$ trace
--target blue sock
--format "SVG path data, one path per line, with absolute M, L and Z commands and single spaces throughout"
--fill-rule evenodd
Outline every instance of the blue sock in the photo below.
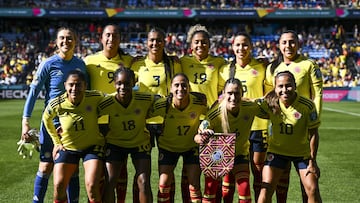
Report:
M 79 180 L 79 176 L 78 172 L 75 172 L 71 178 L 69 184 L 67 188 L 68 202 L 69 203 L 78 203 L 79 201 L 80 185 Z
M 36 175 L 36 177 L 34 183 L 34 190 L 33 203 L 43 203 L 44 201 L 44 200 L 48 185 L 49 175 L 38 171 Z

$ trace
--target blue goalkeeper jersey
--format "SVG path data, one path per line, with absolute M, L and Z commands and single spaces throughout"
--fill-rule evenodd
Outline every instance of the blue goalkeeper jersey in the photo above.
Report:
M 31 117 L 34 106 L 37 98 L 41 90 L 45 87 L 45 100 L 44 102 L 46 106 L 50 100 L 60 95 L 65 92 L 64 83 L 70 71 L 77 69 L 85 73 L 86 73 L 86 67 L 84 62 L 80 58 L 73 56 L 71 60 L 65 60 L 58 56 L 60 55 L 55 54 L 42 62 L 39 66 L 35 76 L 30 86 L 27 99 L 25 103 L 23 113 L 23 117 Z

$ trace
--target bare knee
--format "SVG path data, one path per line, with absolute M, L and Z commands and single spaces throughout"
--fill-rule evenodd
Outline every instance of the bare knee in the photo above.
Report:
M 39 165 L 39 169 L 38 167 L 39 172 L 49 175 L 52 173 L 54 164 L 50 162 L 40 162 Z

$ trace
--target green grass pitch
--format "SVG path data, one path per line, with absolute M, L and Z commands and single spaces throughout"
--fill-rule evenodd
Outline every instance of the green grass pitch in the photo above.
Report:
M 337 103 L 324 103 L 324 105 L 321 117 L 322 123 L 320 129 L 320 143 L 318 155 L 318 163 L 321 169 L 320 188 L 323 202 L 360 202 L 360 198 L 358 186 L 360 185 L 360 122 L 360 102 L 341 102 Z M 0 145 L 0 202 L 6 203 L 23 202 L 31 202 L 33 189 L 33 181 L 37 170 L 38 160 L 38 153 L 35 154 L 32 160 L 23 160 L 17 153 L 17 147 L 16 143 L 19 139 L 21 131 L 21 119 L 24 100 L 0 100 L 0 136 L 1 140 Z M 298 178 L 294 170 L 292 170 L 288 198 L 288 202 L 301 202 L 301 198 Z M 158 178 L 157 167 L 157 149 L 153 150 L 152 168 L 153 170 L 151 178 L 152 187 L 155 203 L 156 199 Z M 32 127 L 38 127 L 40 122 L 40 116 L 43 105 L 43 101 L 39 100 L 36 104 L 31 122 Z M 175 171 L 177 183 L 176 202 L 181 202 L 181 198 L 179 184 L 182 162 L 180 161 Z M 128 187 L 127 202 L 132 202 L 131 186 L 134 168 L 129 164 L 128 168 L 130 180 Z M 86 198 L 86 194 L 83 182 L 83 168 L 81 167 L 81 196 L 80 203 L 87 202 Z M 50 180 L 45 202 L 52 202 L 53 186 L 52 188 L 52 177 Z

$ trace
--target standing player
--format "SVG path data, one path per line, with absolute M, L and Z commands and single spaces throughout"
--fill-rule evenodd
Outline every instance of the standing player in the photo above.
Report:
M 225 58 L 220 57 L 216 57 L 209 54 L 210 42 L 210 34 L 204 26 L 198 24 L 191 27 L 190 28 L 187 35 L 187 41 L 190 45 L 192 51 L 191 55 L 184 56 L 180 59 L 183 71 L 188 77 L 190 81 L 191 91 L 200 92 L 206 94 L 208 106 L 211 106 L 218 98 L 218 94 L 220 91 L 218 88 L 218 75 L 220 67 L 226 64 Z
M 268 93 L 265 98 L 266 102 L 262 104 L 263 110 L 269 114 L 272 125 L 272 136 L 269 140 L 269 145 L 267 153 L 267 159 L 263 171 L 263 180 L 261 192 L 259 196 L 259 203 L 271 202 L 272 196 L 283 174 L 287 173 L 288 167 L 292 161 L 297 171 L 306 193 L 308 202 L 322 202 L 319 190 L 318 179 L 320 176 L 320 170 L 316 163 L 316 159 L 319 142 L 319 138 L 318 129 L 320 122 L 315 105 L 312 101 L 296 93 L 296 84 L 294 75 L 288 71 L 278 72 L 275 78 L 275 89 Z
M 105 142 L 104 138 L 100 133 L 97 123 L 98 113 L 97 109 L 98 103 L 103 99 L 103 94 L 97 91 L 86 91 L 86 78 L 85 74 L 78 70 L 70 71 L 64 85 L 67 92 L 51 100 L 45 109 L 42 120 L 52 139 L 54 144 L 53 154 L 54 162 L 54 202 L 59 203 L 63 203 L 67 202 L 66 195 L 66 188 L 73 174 L 76 173 L 79 167 L 79 160 L 83 158 L 83 162 L 85 173 L 85 183 L 89 201 L 91 203 L 101 203 L 101 197 L 99 185 L 101 176 L 103 173 L 103 160 L 104 152 L 103 150 Z M 59 117 L 60 129 L 56 129 L 52 119 Z
M 239 203 L 251 203 L 250 183 L 249 178 L 250 174 L 249 165 L 249 136 L 253 120 L 255 116 L 260 114 L 260 108 L 256 103 L 248 101 L 242 100 L 243 88 L 239 79 L 231 78 L 226 81 L 224 89 L 222 92 L 223 96 L 219 104 L 210 109 L 205 119 L 202 123 L 199 128 L 200 133 L 195 136 L 194 139 L 197 143 L 204 143 L 215 132 L 232 133 L 236 133 L 234 166 L 231 172 L 234 176 L 238 191 Z M 221 181 L 213 179 L 212 177 L 205 177 L 205 190 L 202 202 L 205 203 L 215 203 L 217 198 L 216 196 L 218 186 Z
M 170 93 L 171 80 L 173 76 L 177 73 L 182 72 L 181 65 L 177 57 L 168 56 L 165 52 L 165 32 L 159 28 L 155 27 L 150 29 L 148 33 L 147 44 L 148 52 L 147 56 L 137 60 L 132 64 L 131 69 L 136 73 L 137 81 L 138 91 L 143 92 L 148 92 L 156 94 L 162 97 L 168 96 Z M 154 148 L 155 145 L 155 138 L 157 139 L 162 130 L 162 124 L 163 120 L 159 117 L 155 117 L 147 120 L 147 128 L 150 132 L 151 139 L 151 143 Z M 135 193 L 138 188 L 134 188 Z M 174 189 L 175 183 L 174 184 L 172 189 Z M 136 199 L 134 202 L 138 202 Z M 174 195 L 172 193 L 172 198 Z
M 127 68 L 122 67 L 117 70 L 114 75 L 114 80 L 116 93 L 108 95 L 99 105 L 100 115 L 109 115 L 109 130 L 106 136 L 106 164 L 104 202 L 115 202 L 114 189 L 122 172 L 121 170 L 126 170 L 126 167 L 121 167 L 127 160 L 129 153 L 136 171 L 135 177 L 137 186 L 139 190 L 138 194 L 140 203 L 149 203 L 153 201 L 150 183 L 151 165 L 151 146 L 149 133 L 145 126 L 146 119 L 156 97 L 152 93 L 136 92 L 132 89 L 135 84 L 135 75 L 133 71 Z
M 239 33 L 235 35 L 232 45 L 232 48 L 236 58 L 229 64 L 222 67 L 219 72 L 219 87 L 223 87 L 226 80 L 230 78 L 236 78 L 241 81 L 243 89 L 244 97 L 253 99 L 256 98 L 260 98 L 264 96 L 264 82 L 266 69 L 264 65 L 252 57 L 252 44 L 251 37 L 246 33 Z M 252 126 L 250 134 L 250 151 L 251 169 L 254 176 L 253 187 L 255 194 L 255 203 L 260 192 L 261 182 L 261 175 L 266 153 L 267 143 L 267 136 L 268 120 L 255 117 Z M 234 186 L 233 188 L 234 182 L 233 174 L 228 174 L 223 179 L 223 190 L 222 190 L 224 202 L 233 202 Z
M 209 54 L 210 44 L 210 34 L 206 28 L 206 27 L 199 24 L 190 27 L 187 36 L 187 41 L 190 45 L 191 50 L 191 54 L 184 56 L 180 59 L 183 71 L 189 79 L 191 91 L 198 92 L 205 94 L 207 98 L 207 104 L 209 108 L 218 98 L 218 94 L 220 91 L 218 88 L 218 76 L 220 67 L 226 64 L 225 58 L 220 57 L 216 57 Z M 183 194 L 188 194 L 187 190 L 186 173 L 187 172 L 183 171 L 182 182 L 182 190 L 184 190 Z M 184 197 L 183 199 L 189 199 Z
M 268 66 L 266 73 L 265 86 L 267 92 L 274 88 L 274 76 L 278 73 L 287 70 L 291 72 L 295 77 L 296 87 L 298 94 L 314 101 L 318 115 L 320 116 L 321 111 L 322 107 L 322 94 L 323 82 L 321 70 L 315 62 L 302 55 L 298 53 L 300 45 L 299 44 L 299 40 L 297 34 L 293 31 L 286 31 L 281 34 L 279 41 L 279 46 L 280 52 L 278 58 Z M 281 179 L 276 192 L 278 203 L 286 202 L 289 182 L 289 178 L 291 166 L 289 166 L 288 174 L 284 173 L 284 177 Z M 303 201 L 306 202 L 306 195 L 302 187 L 303 195 Z
M 101 36 L 102 50 L 92 55 L 87 56 L 84 60 L 86 64 L 87 70 L 89 74 L 90 80 L 90 89 L 99 90 L 107 94 L 115 92 L 115 89 L 113 84 L 114 72 L 120 67 L 130 67 L 133 57 L 129 55 L 124 53 L 120 48 L 120 31 L 118 26 L 113 24 L 109 24 L 104 27 L 103 31 Z M 123 169 L 120 171 L 124 171 L 124 174 L 121 174 L 117 188 L 117 197 L 119 202 L 125 202 L 127 182 L 127 170 Z M 108 130 L 108 118 L 105 116 L 99 118 L 99 124 L 100 130 L 103 135 L 106 135 Z M 126 162 L 125 164 L 120 167 L 126 167 Z
M 65 80 L 69 72 L 76 69 L 86 72 L 85 64 L 82 60 L 74 56 L 74 52 L 77 39 L 75 32 L 70 28 L 60 27 L 57 32 L 56 45 L 58 49 L 55 54 L 42 62 L 39 66 L 34 79 L 31 84 L 28 96 L 24 106 L 22 124 L 22 139 L 27 140 L 30 138 L 27 132 L 31 129 L 30 124 L 30 119 L 35 103 L 40 91 L 44 88 L 46 92 L 44 104 L 47 105 L 49 101 L 65 92 L 64 85 Z M 33 202 L 35 203 L 43 203 L 48 184 L 48 180 L 53 169 L 53 157 L 51 156 L 53 149 L 53 144 L 49 134 L 42 123 L 40 127 L 40 140 L 41 146 L 39 167 L 36 176 L 34 184 L 34 191 Z M 79 180 L 78 173 L 74 173 L 73 177 L 71 178 L 68 190 L 69 202 L 78 202 L 79 196 Z M 54 120 L 54 123 L 57 128 L 61 127 L 58 120 Z
M 160 116 L 164 118 L 164 126 L 163 133 L 158 137 L 159 159 L 159 181 L 158 202 L 171 203 L 171 196 L 170 192 L 174 177 L 174 170 L 180 156 L 182 156 L 185 170 L 189 171 L 188 176 L 189 185 L 188 186 L 190 192 L 186 195 L 190 197 L 190 199 L 184 201 L 201 202 L 200 179 L 201 170 L 199 164 L 198 148 L 196 143 L 194 142 L 193 137 L 197 132 L 197 127 L 200 122 L 200 116 L 205 114 L 207 110 L 206 97 L 201 94 L 191 94 L 188 77 L 182 73 L 178 73 L 174 77 L 171 82 L 170 94 L 167 98 L 163 98 L 157 101 L 154 105 L 152 116 Z

